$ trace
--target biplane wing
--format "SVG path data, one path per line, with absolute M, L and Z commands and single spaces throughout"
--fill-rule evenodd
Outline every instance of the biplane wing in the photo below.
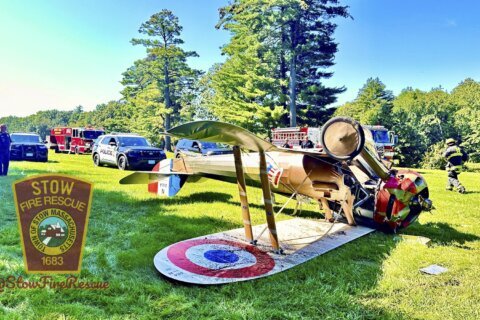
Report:
M 222 143 L 234 146 L 238 146 L 249 151 L 260 152 L 270 152 L 274 151 L 318 156 L 321 155 L 326 155 L 325 153 L 313 150 L 308 150 L 290 149 L 278 147 L 267 141 L 260 138 L 248 130 L 232 124 L 216 121 L 211 121 L 205 120 L 186 123 L 173 128 L 167 131 L 168 135 L 195 140 L 200 140 L 204 141 Z
M 148 184 L 159 181 L 165 178 L 168 178 L 173 175 L 182 176 L 190 176 L 193 174 L 181 172 L 175 172 L 165 173 L 150 171 L 137 171 L 123 178 L 118 182 L 121 184 Z
M 204 141 L 222 143 L 234 146 L 238 146 L 243 149 L 256 152 L 280 152 L 307 155 L 316 156 L 329 156 L 325 153 L 313 150 L 305 150 L 281 148 L 276 146 L 271 143 L 260 138 L 248 130 L 232 124 L 216 121 L 203 120 L 205 121 L 196 121 L 183 124 L 175 127 L 165 132 L 166 135 L 195 140 L 200 140 Z M 194 175 L 189 173 L 174 171 L 153 172 L 147 171 L 138 171 L 120 180 L 120 184 L 148 184 L 159 181 L 172 175 Z
M 216 121 L 196 121 L 183 124 L 166 131 L 171 135 L 178 137 L 211 142 L 217 142 L 232 145 L 237 145 L 245 149 L 252 151 L 273 151 L 278 148 L 269 142 L 265 141 L 249 131 L 235 125 Z
M 267 152 L 278 152 L 290 154 L 307 155 L 317 158 L 326 157 L 337 160 L 353 159 L 360 151 L 363 147 L 363 131 L 357 123 L 349 119 L 343 118 L 335 118 L 328 127 L 330 131 L 322 130 L 322 138 L 326 137 L 324 150 L 292 149 L 278 147 L 267 141 L 260 138 L 248 130 L 232 124 L 216 121 L 205 120 L 186 123 L 175 127 L 164 133 L 166 135 L 195 140 L 222 143 L 238 147 L 245 150 L 264 153 Z M 195 173 L 177 170 L 176 171 L 171 164 L 169 166 L 171 170 L 160 170 L 160 172 L 136 172 L 124 178 L 119 182 L 122 184 L 147 184 L 163 180 L 170 175 L 191 175 L 198 174 L 198 169 Z

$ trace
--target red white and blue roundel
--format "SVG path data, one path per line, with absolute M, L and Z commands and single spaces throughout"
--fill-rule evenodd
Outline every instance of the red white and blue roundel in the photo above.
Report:
M 278 188 L 278 187 L 280 183 L 280 179 L 283 173 L 283 168 L 281 168 L 269 162 L 267 162 L 267 169 L 268 177 L 270 182 L 274 188 Z
M 237 229 L 187 240 L 170 245 L 156 254 L 154 261 L 156 269 L 166 277 L 183 282 L 204 285 L 221 284 L 249 280 L 272 275 L 289 269 L 375 230 L 360 226 L 353 227 L 342 223 L 337 223 L 333 226 L 328 222 L 296 218 L 278 222 L 277 226 L 279 231 L 288 236 L 283 245 L 284 253 L 280 255 L 265 250 L 271 250 L 269 235 L 265 234 L 259 238 L 256 247 L 236 239 L 243 239 L 244 229 Z M 318 241 L 319 232 L 327 232 L 331 230 L 330 236 Z M 262 225 L 253 227 L 254 234 L 260 234 Z
M 275 260 L 267 253 L 254 246 L 247 244 L 220 238 L 207 238 L 201 239 L 197 238 L 180 242 L 172 245 L 164 249 L 157 254 L 154 260 L 156 268 L 163 274 L 169 277 L 181 281 L 202 284 L 214 284 L 245 280 L 266 276 L 275 268 Z

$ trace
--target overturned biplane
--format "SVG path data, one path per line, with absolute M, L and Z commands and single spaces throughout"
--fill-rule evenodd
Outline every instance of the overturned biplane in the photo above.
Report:
M 376 229 L 391 232 L 404 228 L 416 220 L 422 210 L 428 210 L 432 207 L 426 183 L 422 176 L 412 170 L 393 170 L 378 157 L 371 137 L 366 136 L 360 124 L 349 118 L 338 117 L 330 120 L 322 128 L 321 134 L 322 150 L 301 150 L 280 148 L 235 125 L 212 121 L 197 121 L 178 126 L 168 131 L 171 136 L 229 144 L 233 146 L 234 154 L 203 157 L 190 157 L 164 160 L 157 165 L 156 172 L 136 172 L 120 180 L 121 184 L 150 184 L 149 190 L 165 196 L 174 196 L 191 176 L 200 176 L 222 180 L 236 180 L 239 190 L 244 226 L 244 237 L 238 230 L 181 242 L 164 249 L 154 258 L 158 270 L 168 276 L 182 281 L 207 284 L 246 280 L 279 272 L 305 261 Z M 317 200 L 325 212 L 326 222 L 315 225 L 310 221 L 296 219 L 281 222 L 282 226 L 277 229 L 271 191 L 294 197 L 300 195 Z M 260 182 L 263 193 L 267 224 L 265 228 L 252 228 L 246 190 L 245 178 Z M 317 234 L 320 229 L 330 233 L 330 237 L 343 233 L 346 238 L 330 244 L 328 249 L 322 249 L 320 242 L 325 242 L 324 234 Z M 334 229 L 331 225 L 339 217 L 345 218 L 348 224 L 338 224 Z M 246 259 L 246 267 L 238 262 L 241 258 Z M 288 235 L 287 239 L 278 236 L 282 231 Z M 311 238 L 300 245 L 296 240 Z M 256 266 L 253 261 L 263 261 L 262 266 Z M 268 229 L 268 239 L 262 234 Z M 238 254 L 238 250 L 244 252 L 243 256 Z

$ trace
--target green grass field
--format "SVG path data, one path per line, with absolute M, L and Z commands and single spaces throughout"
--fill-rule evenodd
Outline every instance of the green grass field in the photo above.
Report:
M 61 155 L 51 154 L 49 163 L 12 162 L 10 176 L 0 178 L 0 279 L 13 275 L 36 280 L 40 275 L 25 275 L 11 187 L 13 181 L 30 175 L 50 172 L 69 174 L 94 182 L 94 197 L 82 267 L 81 278 L 87 281 L 108 281 L 111 287 L 104 291 L 36 289 L 27 290 L 7 289 L 0 293 L 0 319 L 161 319 L 165 318 L 198 319 L 480 319 L 480 173 L 462 173 L 460 177 L 469 192 L 465 195 L 444 191 L 446 172 L 421 170 L 427 180 L 436 211 L 421 214 L 419 221 L 402 233 L 429 237 L 433 241 L 430 246 L 403 240 L 397 235 L 387 235 L 377 232 L 364 237 L 288 271 L 263 279 L 220 286 L 202 287 L 173 283 L 158 275 L 152 261 L 155 254 L 162 248 L 177 241 L 240 227 L 241 221 L 238 193 L 235 185 L 213 181 L 187 184 L 175 198 L 161 199 L 148 194 L 145 187 L 119 185 L 118 180 L 128 174 L 113 168 L 93 166 L 90 156 Z M 264 223 L 264 215 L 260 202 L 260 190 L 251 188 L 252 215 L 255 223 Z M 419 269 L 432 264 L 438 264 L 448 268 L 448 272 L 438 276 L 421 275 Z M 299 215 L 311 217 L 317 214 L 313 203 Z M 293 211 L 293 204 L 280 219 L 288 219 Z M 287 198 L 277 196 L 277 202 L 283 203 Z

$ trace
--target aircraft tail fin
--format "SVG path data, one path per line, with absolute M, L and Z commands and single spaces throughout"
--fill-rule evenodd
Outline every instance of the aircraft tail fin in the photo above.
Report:
M 183 186 L 187 179 L 190 174 L 172 172 L 171 170 L 173 166 L 173 159 L 165 159 L 160 162 L 154 167 L 153 172 L 158 172 L 158 181 L 148 184 L 148 192 L 156 194 L 162 196 L 171 197 L 175 196 L 180 190 Z
M 171 170 L 173 166 L 173 159 L 165 159 L 160 162 L 154 167 L 152 171 L 143 171 L 135 172 L 127 176 L 120 180 L 120 184 L 148 184 L 148 191 L 158 195 L 170 197 L 175 196 L 181 189 L 187 179 L 191 174 L 184 172 L 176 172 Z

